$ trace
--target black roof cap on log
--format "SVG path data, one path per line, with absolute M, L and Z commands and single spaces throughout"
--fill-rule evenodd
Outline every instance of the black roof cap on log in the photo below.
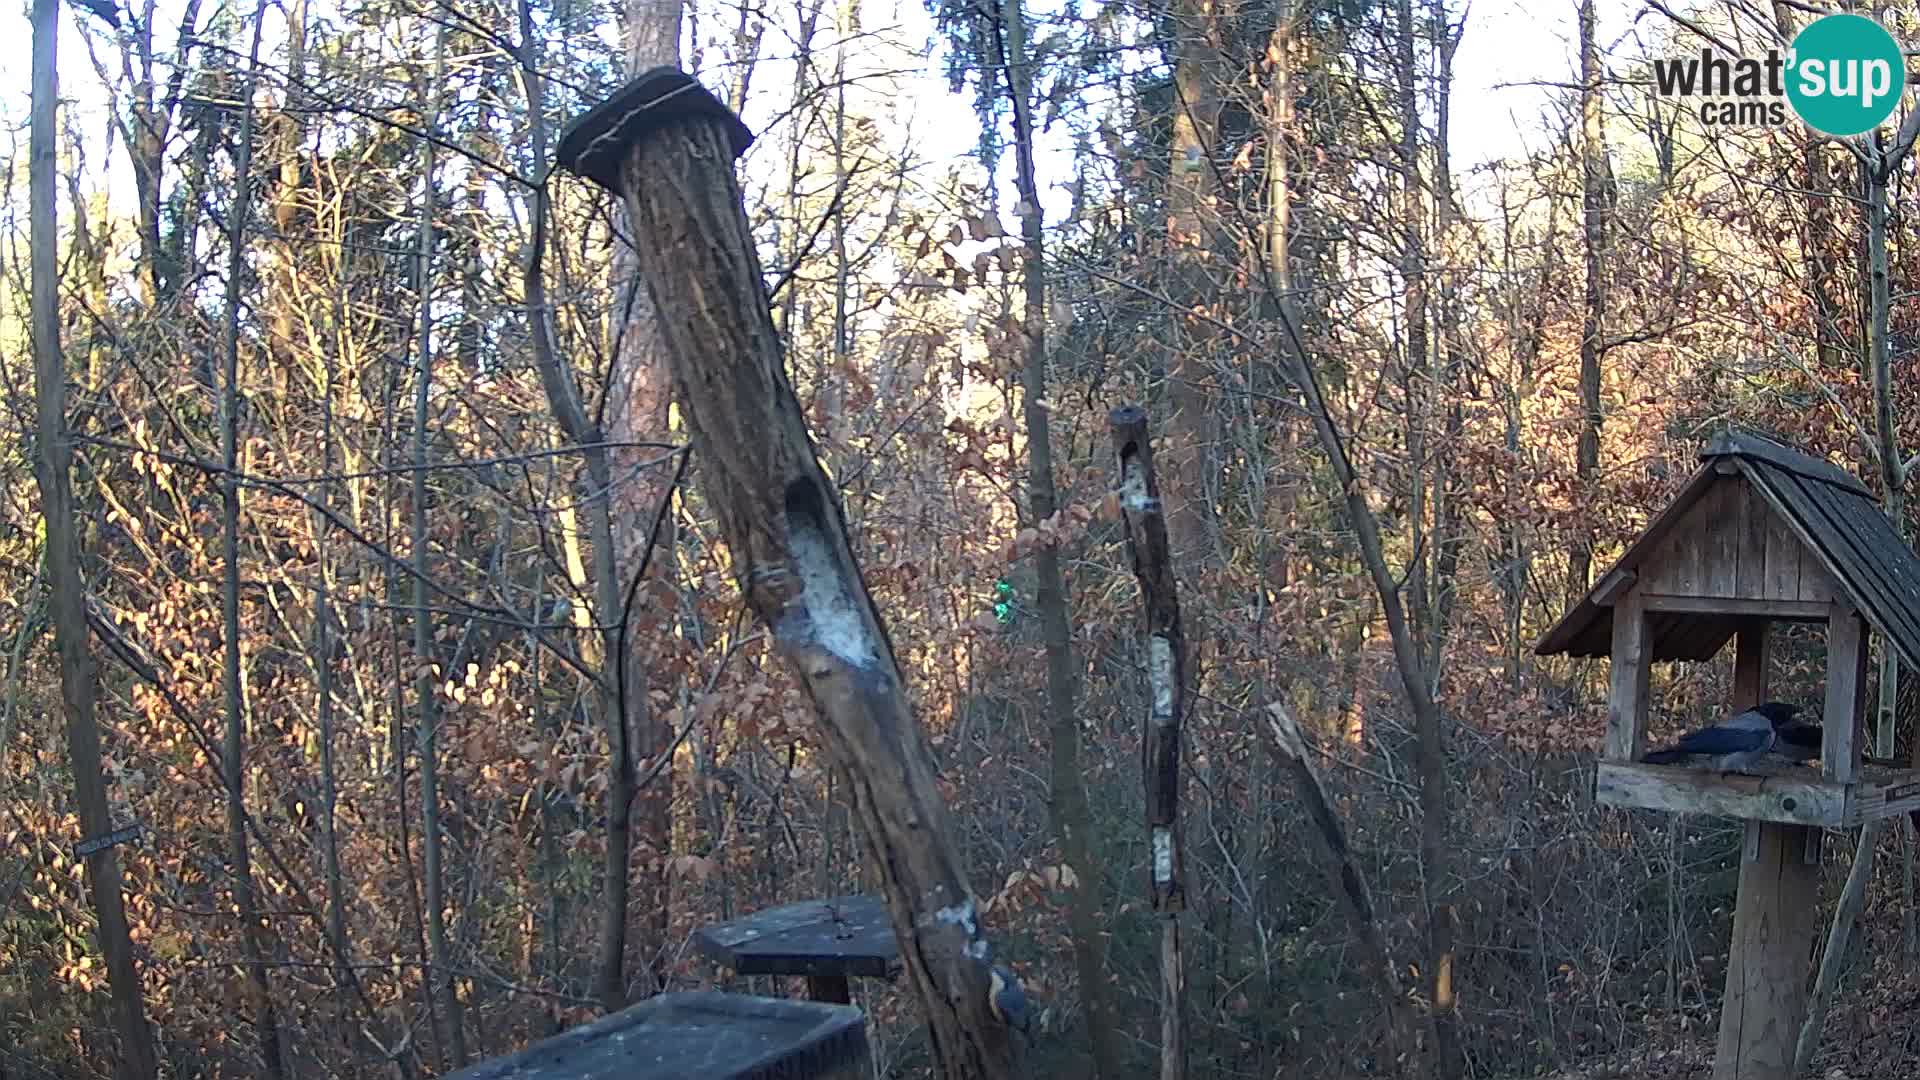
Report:
M 712 117 L 727 128 L 736 158 L 752 143 L 753 135 L 736 114 L 691 76 L 671 66 L 659 66 L 636 77 L 602 103 L 575 119 L 563 132 L 556 153 L 557 166 L 618 193 L 620 169 L 630 147 L 641 138 L 684 117 Z

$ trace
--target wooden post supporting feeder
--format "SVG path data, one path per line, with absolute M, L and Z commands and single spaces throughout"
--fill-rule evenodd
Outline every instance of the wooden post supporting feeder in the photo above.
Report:
M 1611 658 L 1607 732 L 1596 778 L 1596 799 L 1604 804 L 1741 818 L 1748 823 L 1713 1080 L 1791 1080 L 1795 1043 L 1807 1010 L 1807 982 L 1815 932 L 1820 829 L 1850 827 L 1920 808 L 1920 771 L 1864 766 L 1861 757 L 1868 633 L 1874 630 L 1911 665 L 1920 663 L 1920 558 L 1903 542 L 1861 481 L 1821 460 L 1750 432 L 1719 436 L 1702 454 L 1703 466 L 1584 598 L 1540 641 L 1537 653 Z M 1658 660 L 1708 660 L 1735 639 L 1734 709 L 1766 700 L 1771 623 L 1825 624 L 1827 688 L 1821 703 L 1822 743 L 1819 770 L 1786 762 L 1757 776 L 1645 764 L 1651 664 Z
M 887 635 L 849 547 L 840 498 L 821 468 L 786 367 L 732 162 L 751 139 L 738 118 L 692 78 L 672 68 L 656 67 L 571 124 L 558 146 L 557 165 L 618 192 L 651 257 L 637 268 L 656 310 L 676 400 L 690 432 L 699 479 L 727 544 L 738 585 L 818 708 L 827 752 L 848 777 L 864 848 L 878 866 L 906 972 L 927 1015 L 934 1057 L 949 1078 L 1011 1076 L 1017 1048 L 989 1004 L 991 949 L 938 783 L 931 751 L 911 709 Z
M 849 976 L 892 978 L 902 969 L 897 939 L 884 902 L 877 896 L 853 895 L 788 904 L 697 931 L 693 937 L 699 950 L 742 975 L 805 976 L 811 1000 L 845 1004 L 851 1001 Z
M 448 1080 L 686 1080 L 860 1080 L 872 1074 L 863 1014 L 851 1007 L 711 992 L 665 994 L 539 1042 L 515 1054 L 490 1060 L 457 1072 Z

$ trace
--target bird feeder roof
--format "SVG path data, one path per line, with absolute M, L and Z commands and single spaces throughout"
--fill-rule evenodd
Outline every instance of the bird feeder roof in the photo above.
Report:
M 1909 664 L 1920 665 L 1920 561 L 1859 478 L 1823 460 L 1751 431 L 1720 434 L 1700 455 L 1704 465 L 1613 566 L 1535 647 L 1538 655 L 1610 656 L 1614 598 L 1636 582 L 1687 595 L 1666 607 L 1648 605 L 1654 660 L 1705 660 L 1716 654 L 1747 617 L 1821 622 L 1830 604 L 1843 601 L 1862 615 Z

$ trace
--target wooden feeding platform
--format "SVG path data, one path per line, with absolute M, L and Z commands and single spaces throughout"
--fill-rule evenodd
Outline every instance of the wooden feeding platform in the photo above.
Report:
M 616 1013 L 541 1041 L 513 1055 L 493 1059 L 458 1072 L 449 1080 L 856 1080 L 871 1073 L 863 1013 L 852 1007 L 712 992 L 691 992 L 659 995 Z
M 1807 970 L 1816 928 L 1812 909 L 1818 894 L 1819 828 L 1851 827 L 1920 809 L 1920 770 L 1863 764 L 1866 675 L 1869 635 L 1876 631 L 1907 666 L 1920 667 L 1920 562 L 1859 479 L 1822 460 L 1755 433 L 1733 432 L 1720 436 L 1701 454 L 1703 466 L 1617 562 L 1538 644 L 1536 652 L 1611 659 L 1606 742 L 1596 772 L 1595 799 L 1602 804 L 1745 819 L 1747 827 L 1714 1080 L 1790 1080 L 1796 1039 L 1806 1014 Z M 1769 628 L 1775 622 L 1824 624 L 1826 667 L 1817 768 L 1785 760 L 1741 774 L 1645 762 L 1651 665 L 1656 661 L 1706 661 L 1734 641 L 1733 711 L 1768 700 Z
M 807 977 L 810 999 L 844 1004 L 850 1001 L 849 976 L 893 978 L 902 968 L 896 935 L 886 907 L 877 895 L 852 895 L 788 904 L 697 931 L 693 938 L 700 951 L 742 975 L 782 975 Z

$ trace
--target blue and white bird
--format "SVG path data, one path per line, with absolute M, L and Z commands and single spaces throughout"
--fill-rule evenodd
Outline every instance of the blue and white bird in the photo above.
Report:
M 1030 1033 L 1032 1018 L 1027 996 L 1017 976 L 1008 969 L 995 965 L 990 968 L 989 1007 L 994 1017 L 1007 1026 L 1026 1034 Z
M 1723 772 L 1744 772 L 1759 766 L 1771 757 L 1775 760 L 1786 757 L 1788 743 L 1781 737 L 1781 729 L 1793 723 L 1801 707 L 1788 703 L 1768 702 L 1744 711 L 1717 725 L 1687 733 L 1672 747 L 1648 753 L 1643 760 L 1652 764 L 1670 764 L 1713 769 Z

